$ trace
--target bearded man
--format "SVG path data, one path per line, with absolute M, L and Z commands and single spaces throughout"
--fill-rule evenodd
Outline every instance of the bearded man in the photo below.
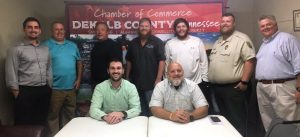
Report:
M 140 98 L 142 110 L 142 116 L 150 116 L 149 104 L 152 94 L 155 85 L 162 80 L 165 63 L 164 47 L 164 43 L 157 37 L 151 34 L 151 20 L 148 18 L 142 18 L 139 22 L 138 37 L 132 40 L 129 45 L 128 50 L 126 57 L 127 63 L 126 78 L 130 80 L 137 88 Z
M 184 73 L 182 66 L 178 63 L 172 61 L 167 68 L 167 79 L 165 79 L 156 85 L 153 92 L 149 106 L 150 106 L 152 114 L 157 117 L 160 118 L 180 123 L 188 123 L 206 116 L 208 112 L 208 104 L 203 94 L 200 89 L 196 83 L 183 77 Z
M 166 43 L 165 47 L 166 63 L 167 65 L 171 62 L 175 61 L 181 64 L 185 73 L 184 74 L 184 78 L 186 78 L 196 83 L 197 83 L 207 100 L 211 107 L 212 105 L 210 95 L 208 87 L 208 61 L 205 47 L 201 39 L 197 37 L 193 36 L 189 34 L 189 23 L 186 19 L 180 18 L 179 18 L 174 21 L 173 27 L 175 34 L 176 37 L 174 37 Z M 209 113 L 213 112 L 210 108 Z
M 219 106 L 220 112 L 243 136 L 246 136 L 246 122 L 247 118 L 245 101 L 246 99 L 246 95 L 250 81 L 254 69 L 255 61 L 255 50 L 251 40 L 246 34 L 240 32 L 235 29 L 235 18 L 233 14 L 229 13 L 225 13 L 221 18 L 220 31 L 221 35 L 212 48 L 211 53 L 209 57 L 209 61 L 208 78 L 211 83 L 211 90 L 214 92 L 217 104 Z

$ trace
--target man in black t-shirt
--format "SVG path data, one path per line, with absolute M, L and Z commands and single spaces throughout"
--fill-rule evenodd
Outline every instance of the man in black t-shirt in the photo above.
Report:
M 102 22 L 98 22 L 95 27 L 96 31 L 96 36 L 95 36 L 98 40 L 99 41 L 95 42 L 94 46 L 91 52 L 91 82 L 93 90 L 95 86 L 103 81 L 108 79 L 109 77 L 107 70 L 109 63 L 112 59 L 117 59 L 122 60 L 122 51 L 121 46 L 111 39 L 108 38 L 109 27 L 108 27 L 106 23 Z
M 157 37 L 151 34 L 151 20 L 148 18 L 142 18 L 139 22 L 138 37 L 132 40 L 129 45 L 128 50 L 126 57 L 127 63 L 126 77 L 136 86 L 139 93 L 141 103 L 142 113 L 141 115 L 146 116 L 150 116 L 149 105 L 154 87 L 157 83 L 161 81 L 162 79 L 164 68 L 165 63 L 164 46 L 163 42 Z

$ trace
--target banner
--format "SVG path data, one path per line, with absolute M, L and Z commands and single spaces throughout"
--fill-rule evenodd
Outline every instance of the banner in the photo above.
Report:
M 183 18 L 187 19 L 190 23 L 190 32 L 218 32 L 219 28 L 219 22 L 222 11 L 222 3 L 214 3 L 198 4 L 193 3 L 189 4 L 170 4 L 148 5 L 81 5 L 73 5 L 69 6 L 69 18 L 70 34 L 93 34 L 95 33 L 94 29 L 97 22 L 99 21 L 107 23 L 110 29 L 110 34 L 135 34 L 138 27 L 139 18 L 148 17 L 152 20 L 153 30 L 152 32 L 155 34 L 168 34 L 173 33 L 173 23 L 175 19 L 179 18 Z
M 88 109 L 88 103 L 92 95 L 92 91 L 90 83 L 90 53 L 94 45 L 95 41 L 97 41 L 94 36 L 95 34 L 95 26 L 97 22 L 106 22 L 110 28 L 109 37 L 122 45 L 123 53 L 123 62 L 126 63 L 125 57 L 127 50 L 127 43 L 138 35 L 136 35 L 139 24 L 139 20 L 144 17 L 147 17 L 151 19 L 152 29 L 152 33 L 159 37 L 162 41 L 166 42 L 174 36 L 173 21 L 178 18 L 185 18 L 189 23 L 191 35 L 199 37 L 204 43 L 207 49 L 210 49 L 213 44 L 220 35 L 219 33 L 220 19 L 222 14 L 223 6 L 222 2 L 198 3 L 192 2 L 194 3 L 178 4 L 169 3 L 161 4 L 112 4 L 90 3 L 67 3 L 66 7 L 67 27 L 68 32 L 70 35 L 70 39 L 78 45 L 83 60 L 84 66 L 83 78 L 80 90 L 79 90 L 77 99 L 81 109 Z M 80 115 L 85 115 L 84 110 L 80 110 Z M 214 1 L 212 0 L 201 0 L 204 1 Z

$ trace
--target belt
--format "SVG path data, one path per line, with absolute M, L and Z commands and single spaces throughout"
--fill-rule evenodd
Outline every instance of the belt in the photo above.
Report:
M 287 81 L 295 80 L 297 78 L 285 78 L 287 79 L 283 79 L 269 80 L 257 80 L 260 82 L 264 84 L 268 84 L 277 83 L 283 83 Z
M 211 83 L 212 86 L 221 87 L 234 86 L 235 86 L 240 82 L 233 82 L 235 83 L 231 83 L 221 84 Z

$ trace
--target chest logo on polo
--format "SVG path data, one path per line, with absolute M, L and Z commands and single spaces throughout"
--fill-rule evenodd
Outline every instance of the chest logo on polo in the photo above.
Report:
M 228 45 L 227 45 L 224 47 L 226 51 L 228 49 Z
M 148 44 L 144 47 L 150 48 L 154 48 L 154 46 L 150 44 Z

